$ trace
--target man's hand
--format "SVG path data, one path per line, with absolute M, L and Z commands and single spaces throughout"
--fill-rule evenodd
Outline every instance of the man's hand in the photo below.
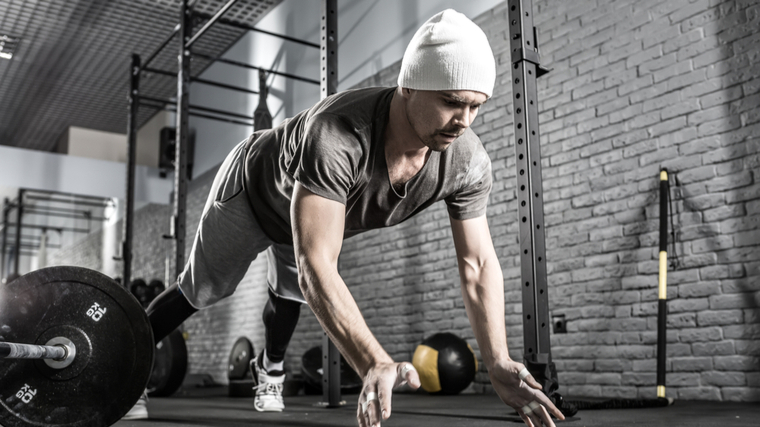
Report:
M 525 370 L 522 375 L 520 374 L 525 368 L 523 364 L 512 361 L 505 361 L 501 363 L 497 363 L 489 372 L 492 384 L 503 402 L 517 410 L 526 425 L 530 427 L 556 427 L 551 418 L 550 413 L 560 420 L 564 420 L 564 416 L 541 390 L 541 385 Z
M 415 390 L 421 385 L 418 373 L 410 362 L 401 363 L 384 363 L 376 365 L 369 370 L 363 379 L 363 387 L 359 397 L 357 408 L 357 419 L 359 427 L 380 427 L 382 420 L 388 419 L 391 414 L 391 397 L 393 389 L 407 383 Z

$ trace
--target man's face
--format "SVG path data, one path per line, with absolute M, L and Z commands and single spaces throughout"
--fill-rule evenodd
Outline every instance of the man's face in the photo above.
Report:
M 423 144 L 434 151 L 444 151 L 469 127 L 477 115 L 480 106 L 486 102 L 487 96 L 480 92 L 464 90 L 430 91 L 403 88 L 402 92 L 406 101 L 406 111 L 407 119 L 411 127 Z

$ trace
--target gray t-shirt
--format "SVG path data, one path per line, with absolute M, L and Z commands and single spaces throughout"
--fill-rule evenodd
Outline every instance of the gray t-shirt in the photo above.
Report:
M 398 192 L 391 186 L 386 163 L 383 137 L 395 88 L 368 88 L 345 91 L 329 97 L 310 108 L 283 122 L 276 128 L 255 133 L 248 139 L 244 184 L 253 210 L 262 228 L 274 242 L 292 244 L 290 205 L 294 181 L 300 182 L 305 188 L 318 195 L 346 205 L 345 231 L 344 238 L 369 230 L 399 224 L 440 200 L 445 200 L 450 217 L 461 220 L 485 215 L 492 180 L 490 160 L 479 139 L 470 128 L 443 152 L 432 152 L 423 168 L 405 184 L 403 191 Z

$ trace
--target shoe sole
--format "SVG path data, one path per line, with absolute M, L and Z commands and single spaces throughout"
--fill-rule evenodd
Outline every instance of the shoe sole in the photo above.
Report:
M 254 407 L 254 409 L 258 411 L 259 412 L 281 412 L 284 410 L 282 409 L 271 409 Z

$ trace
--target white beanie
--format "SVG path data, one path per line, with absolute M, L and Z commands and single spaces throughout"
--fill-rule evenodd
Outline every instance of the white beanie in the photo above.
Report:
M 491 97 L 495 80 L 495 60 L 487 38 L 481 28 L 464 15 L 452 9 L 447 9 L 433 16 L 418 29 L 409 44 L 404 54 L 397 83 L 402 87 L 421 90 L 471 90 L 481 92 Z

